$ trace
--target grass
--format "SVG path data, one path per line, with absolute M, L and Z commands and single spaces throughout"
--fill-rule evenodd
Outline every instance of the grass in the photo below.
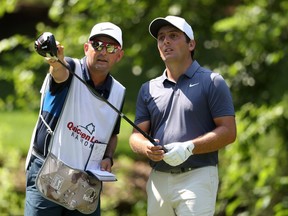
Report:
M 25 188 L 25 173 L 24 165 L 30 142 L 31 135 L 38 116 L 37 112 L 0 112 L 0 175 L 1 179 L 0 186 L 0 215 L 22 215 L 24 210 Z M 148 164 L 138 161 L 136 166 L 135 161 L 141 159 L 138 154 L 133 153 L 128 143 L 128 140 L 132 130 L 132 126 L 122 119 L 117 149 L 115 153 L 115 164 L 112 171 L 117 175 L 117 184 L 111 183 L 104 184 L 103 193 L 101 197 L 102 212 L 106 215 L 117 215 L 117 211 L 121 212 L 125 207 L 125 215 L 145 215 L 145 207 L 141 206 L 139 207 L 133 204 L 140 202 L 145 204 L 145 195 L 144 186 L 146 179 L 146 173 L 149 168 Z M 133 120 L 133 115 L 126 115 L 129 119 Z M 129 205 L 129 210 L 132 214 L 127 214 L 127 205 Z M 127 187 L 127 183 L 129 183 L 128 189 L 123 190 L 124 187 Z M 111 197 L 113 197 L 113 205 L 111 205 Z M 137 181 L 134 180 L 137 175 Z M 122 215 L 120 212 L 118 215 Z
M 34 127 L 38 117 L 38 113 L 34 112 L 28 112 L 14 111 L 12 112 L 0 112 L 0 136 L 1 142 L 6 144 L 4 148 L 16 148 L 21 151 L 21 155 L 26 156 L 29 146 L 32 133 Z M 130 135 L 132 130 L 132 126 L 122 119 L 117 149 L 116 148 L 115 156 L 117 157 L 122 154 L 123 154 L 134 159 L 136 155 L 131 151 L 128 141 Z M 134 115 L 127 115 L 128 118 L 132 120 L 134 119 Z
M 27 153 L 29 147 L 31 135 L 33 130 L 33 128 L 37 119 L 37 113 L 29 112 L 20 112 L 16 111 L 18 112 L 0 112 L 0 117 L 1 121 L 0 126 L 0 138 L 3 143 L 7 149 L 16 148 L 20 151 L 23 156 Z
M 131 158 L 132 158 L 136 159 L 137 155 L 134 153 L 132 151 L 129 145 L 129 143 L 128 141 L 132 131 L 133 127 L 128 123 L 124 120 L 122 118 L 118 143 L 116 151 L 116 157 L 120 155 L 121 154 L 123 154 Z M 131 120 L 133 121 L 134 120 L 134 116 L 130 114 L 128 114 L 127 117 Z

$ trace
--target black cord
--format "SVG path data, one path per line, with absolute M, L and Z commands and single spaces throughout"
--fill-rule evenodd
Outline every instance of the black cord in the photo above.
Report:
M 120 111 L 112 104 L 105 98 L 101 95 L 91 86 L 86 83 L 88 82 L 86 82 L 73 71 L 72 71 L 68 65 L 64 64 L 61 60 L 57 58 L 57 61 L 63 66 L 73 75 L 87 87 L 92 93 L 95 96 L 106 103 L 108 105 L 121 117 L 125 120 L 133 127 L 139 132 L 146 138 L 154 145 L 156 146 L 159 145 L 154 139 L 145 132 L 142 130 L 128 118 L 125 114 Z M 162 145 L 163 150 L 166 152 L 168 151 Z

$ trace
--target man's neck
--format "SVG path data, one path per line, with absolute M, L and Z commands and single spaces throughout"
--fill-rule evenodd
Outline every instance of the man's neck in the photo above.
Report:
M 180 76 L 185 73 L 190 66 L 193 62 L 193 61 L 191 58 L 190 61 L 187 61 L 184 63 L 179 64 L 179 62 L 174 63 L 172 62 L 167 62 L 166 65 L 166 70 L 168 79 L 171 81 L 177 82 Z

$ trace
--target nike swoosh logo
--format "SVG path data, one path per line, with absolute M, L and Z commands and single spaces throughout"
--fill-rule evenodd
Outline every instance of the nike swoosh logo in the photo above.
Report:
M 200 83 L 195 83 L 193 84 L 189 84 L 189 87 L 192 87 L 198 85 Z
M 100 30 L 100 31 L 111 30 L 115 30 L 112 28 L 103 28 L 103 26 Z

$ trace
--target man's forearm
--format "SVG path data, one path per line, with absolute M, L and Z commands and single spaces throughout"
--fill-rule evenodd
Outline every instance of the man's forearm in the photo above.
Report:
M 112 135 L 110 139 L 105 152 L 104 157 L 108 157 L 113 158 L 117 145 L 118 139 L 117 135 Z

